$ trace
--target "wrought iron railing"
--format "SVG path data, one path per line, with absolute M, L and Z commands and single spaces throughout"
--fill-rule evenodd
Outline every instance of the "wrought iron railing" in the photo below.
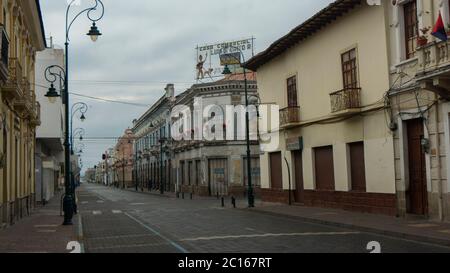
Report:
M 300 123 L 300 107 L 296 106 L 297 107 L 288 107 L 281 110 L 280 111 L 280 125 L 281 127 L 286 126 L 291 124 L 295 124 Z
M 330 94 L 331 102 L 331 108 L 333 113 L 334 113 L 346 110 L 355 109 L 361 108 L 361 88 L 346 88 L 344 89 Z

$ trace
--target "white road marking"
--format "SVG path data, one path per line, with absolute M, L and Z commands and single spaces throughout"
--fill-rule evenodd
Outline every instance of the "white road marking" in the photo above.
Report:
M 296 236 L 326 236 L 347 235 L 351 235 L 360 234 L 360 232 L 310 232 L 308 233 L 289 233 L 271 234 L 273 233 L 266 234 L 262 234 L 240 235 L 219 236 L 207 237 L 191 238 L 180 240 L 183 241 L 197 241 L 220 240 L 230 239 L 251 238 L 271 237 Z
M 93 211 L 93 215 L 102 215 L 102 212 L 100 211 Z
M 138 206 L 147 205 L 144 203 L 132 203 L 128 205 L 132 206 Z
M 89 203 L 88 201 L 82 201 L 81 204 L 85 205 Z
M 56 230 L 40 230 L 36 231 L 39 233 L 56 233 Z
M 127 213 L 124 214 L 139 224 L 143 227 L 162 239 L 166 241 L 171 245 L 173 246 L 182 253 L 188 253 L 188 251 L 178 244 L 171 240 L 152 228 L 145 224 L 141 221 L 139 220 Z
M 33 227 L 38 228 L 54 228 L 59 226 L 57 225 L 36 225 Z
M 112 213 L 115 214 L 121 214 L 124 213 L 120 210 L 112 210 Z

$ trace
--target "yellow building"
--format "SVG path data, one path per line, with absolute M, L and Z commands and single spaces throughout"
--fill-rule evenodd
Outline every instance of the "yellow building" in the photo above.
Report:
M 34 205 L 35 193 L 35 168 L 34 163 L 35 129 L 40 124 L 39 109 L 34 91 L 35 59 L 36 52 L 45 49 L 45 38 L 39 2 L 32 0 L 23 1 L 15 0 L 0 0 L 0 27 L 0 56 L 0 114 L 1 118 L 0 123 L 0 214 L 0 226 L 11 224 L 30 213 Z
M 281 109 L 279 130 L 280 142 L 278 149 L 265 152 L 261 157 L 262 196 L 265 201 L 287 202 L 290 194 L 294 202 L 311 206 L 330 207 L 365 212 L 393 215 L 397 213 L 393 136 L 386 120 L 385 97 L 390 88 L 388 45 L 388 33 L 387 6 L 369 6 L 366 1 L 354 0 L 337 0 L 275 42 L 270 47 L 247 62 L 246 67 L 258 73 L 257 80 L 262 103 L 279 105 Z M 271 127 L 272 131 L 278 131 L 277 125 Z

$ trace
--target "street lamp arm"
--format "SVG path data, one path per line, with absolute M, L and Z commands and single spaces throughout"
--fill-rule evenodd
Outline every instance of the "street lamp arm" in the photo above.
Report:
M 76 114 L 75 113 L 79 111 L 80 113 L 85 114 L 86 114 L 88 110 L 88 106 L 87 104 L 82 102 L 77 102 L 79 103 L 74 104 L 71 109 L 71 113 L 72 117 Z
M 82 128 L 79 128 L 75 129 L 75 130 L 73 134 L 73 137 L 80 136 L 84 136 L 85 134 L 85 130 Z
M 66 11 L 66 42 L 70 41 L 69 34 L 72 26 L 78 17 L 85 13 L 87 14 L 88 19 L 95 23 L 96 22 L 103 18 L 104 14 L 104 5 L 101 0 L 95 0 L 95 4 L 92 8 L 87 8 L 81 11 L 76 15 L 74 17 L 69 24 L 69 16 L 70 10 L 76 0 L 72 0 L 68 6 L 67 10 Z M 102 12 L 101 12 L 100 16 L 96 19 L 91 18 L 91 12 L 96 11 L 98 6 L 100 2 Z
M 47 67 L 44 74 L 45 78 L 48 81 L 46 82 L 55 83 L 57 79 L 58 78 L 59 78 L 63 81 L 65 81 L 65 70 L 60 66 L 56 65 L 52 65 L 48 67 Z M 60 72 L 59 74 L 51 70 L 55 68 L 58 69 L 62 74 L 62 76 Z M 51 76 L 51 78 L 48 77 Z

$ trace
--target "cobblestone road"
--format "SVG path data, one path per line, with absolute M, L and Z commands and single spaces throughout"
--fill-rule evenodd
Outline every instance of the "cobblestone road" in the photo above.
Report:
M 394 253 L 398 252 L 417 253 L 439 252 L 450 253 L 450 248 L 394 238 L 346 229 L 308 223 L 282 216 L 267 215 L 239 209 L 223 208 L 218 200 L 210 199 L 183 200 L 115 189 L 94 185 L 83 185 L 78 193 L 83 227 L 85 251 L 93 253 L 201 253 L 357 253 L 368 253 L 367 246 L 369 242 L 375 241 L 380 243 L 382 252 Z

